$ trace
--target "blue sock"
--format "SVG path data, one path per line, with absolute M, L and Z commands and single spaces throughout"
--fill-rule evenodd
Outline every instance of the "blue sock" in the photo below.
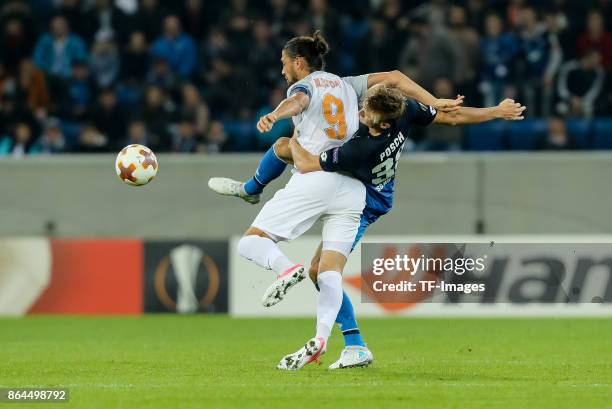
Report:
M 287 164 L 279 158 L 274 151 L 274 147 L 272 145 L 264 155 L 260 162 L 256 171 L 255 175 L 246 182 L 244 187 L 246 193 L 250 195 L 259 194 L 263 192 L 265 186 L 273 180 L 280 176 L 286 168 Z
M 337 316 L 336 321 L 340 326 L 345 342 L 345 346 L 367 346 L 361 336 L 355 317 L 353 306 L 346 292 L 343 292 L 343 298 L 341 306 Z

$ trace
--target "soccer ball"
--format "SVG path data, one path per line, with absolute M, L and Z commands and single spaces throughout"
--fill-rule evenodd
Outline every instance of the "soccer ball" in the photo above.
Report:
M 122 149 L 117 156 L 115 164 L 116 172 L 119 178 L 128 184 L 134 186 L 141 186 L 147 184 L 156 176 L 158 168 L 158 163 L 155 155 L 150 149 L 145 146 L 137 144 L 131 144 Z

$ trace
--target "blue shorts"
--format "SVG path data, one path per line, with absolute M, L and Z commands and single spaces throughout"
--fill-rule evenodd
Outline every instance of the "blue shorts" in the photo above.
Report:
M 366 203 L 361 218 L 359 228 L 352 247 L 353 250 L 365 233 L 368 226 L 376 221 L 380 217 L 390 211 L 392 207 L 394 187 L 394 180 L 385 185 L 381 191 L 376 190 L 374 186 L 366 184 Z

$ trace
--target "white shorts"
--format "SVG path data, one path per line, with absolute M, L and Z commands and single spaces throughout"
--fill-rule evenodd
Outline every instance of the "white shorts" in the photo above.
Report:
M 322 238 L 324 242 L 353 243 L 359 227 L 361 215 L 365 204 L 365 188 L 361 182 L 353 178 L 336 173 L 319 171 L 303 174 L 295 173 L 284 188 L 276 192 L 273 198 L 266 203 L 251 225 L 280 240 L 292 240 L 300 236 L 312 227 L 317 220 L 322 220 L 323 224 Z

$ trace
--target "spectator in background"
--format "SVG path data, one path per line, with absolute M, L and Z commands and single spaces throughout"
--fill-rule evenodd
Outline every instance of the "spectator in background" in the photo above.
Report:
M 7 21 L 2 27 L 2 34 L 0 40 L 0 59 L 7 73 L 13 75 L 19 70 L 20 61 L 30 57 L 32 51 L 34 40 L 32 33 L 24 28 L 21 20 L 14 18 Z
M 568 61 L 562 65 L 559 74 L 557 88 L 560 101 L 557 107 L 560 113 L 568 115 L 590 117 L 594 115 L 598 99 L 602 96 L 602 92 L 605 81 L 605 73 L 601 64 L 601 58 L 600 54 L 595 48 L 586 52 L 579 61 L 575 60 Z
M 14 128 L 14 124 L 19 123 L 26 123 L 32 129 L 34 134 L 38 134 L 39 131 L 36 120 L 31 111 L 27 109 L 27 107 L 19 103 L 17 96 L 14 92 L 10 93 L 5 92 L 0 95 L 0 135 L 13 134 Z
M 199 144 L 197 148 L 198 152 L 211 153 L 217 153 L 221 151 L 223 147 L 227 140 L 227 136 L 222 122 L 218 121 L 213 121 L 205 135 L 203 142 Z
M 153 145 L 157 146 L 160 151 L 169 150 L 171 146 L 169 134 L 169 127 L 172 119 L 174 106 L 166 100 L 163 91 L 157 86 L 148 86 L 145 92 L 144 104 L 139 116 L 148 126 L 149 136 Z
M 601 63 L 604 69 L 608 70 L 612 69 L 612 33 L 606 31 L 603 15 L 598 10 L 593 10 L 588 13 L 587 20 L 587 30 L 579 37 L 577 45 L 580 56 L 584 56 L 589 50 L 594 49 L 598 51 L 601 56 Z
M 152 55 L 157 58 L 163 58 L 168 62 L 172 70 L 184 78 L 189 78 L 195 69 L 196 59 L 196 51 L 195 44 L 190 36 L 182 32 L 180 21 L 175 15 L 169 15 L 164 20 L 164 34 L 154 42 L 152 49 Z
M 458 53 L 461 57 L 460 61 L 464 64 L 459 71 L 459 76 L 457 79 L 457 86 L 466 97 L 467 100 L 475 100 L 477 72 L 480 58 L 480 49 L 478 32 L 467 24 L 467 18 L 466 11 L 463 7 L 457 6 L 451 6 L 449 10 L 448 21 L 451 36 L 455 41 L 455 45 L 458 49 Z
M 574 30 L 570 22 L 569 16 L 575 15 L 576 11 L 573 11 L 568 2 L 569 0 L 553 0 L 554 3 L 552 7 L 544 9 L 544 17 L 546 28 L 549 32 L 557 37 L 561 50 L 562 55 L 564 59 L 574 59 L 576 55 L 575 39 L 577 35 Z
M 521 15 L 523 10 L 526 5 L 525 0 L 508 0 L 505 9 L 506 22 L 509 29 L 514 30 L 518 29 L 521 23 Z
M 127 40 L 127 32 L 129 28 L 129 21 L 123 11 L 114 5 L 112 0 L 95 0 L 93 8 L 87 13 L 86 17 L 89 27 L 87 42 L 95 41 L 100 33 L 110 33 L 117 41 L 121 43 Z
M 379 11 L 381 18 L 385 21 L 385 25 L 388 31 L 390 36 L 396 44 L 400 42 L 404 42 L 407 35 L 410 24 L 410 22 L 403 9 L 403 5 L 401 0 L 383 0 Z
M 179 79 L 172 69 L 168 60 L 163 56 L 158 56 L 153 59 L 152 65 L 146 78 L 147 84 L 159 86 L 168 95 L 173 95 L 176 91 L 179 83 Z
M 518 42 L 516 38 L 512 33 L 503 33 L 503 24 L 501 18 L 496 14 L 489 14 L 486 18 L 486 35 L 480 41 L 481 59 L 480 81 L 479 88 L 483 95 L 485 106 L 493 106 L 500 102 L 509 92 L 508 88 L 512 73 L 513 68 L 512 64 L 518 50 Z
M 68 94 L 62 110 L 63 116 L 75 120 L 82 120 L 88 117 L 90 113 L 90 107 L 95 97 L 95 86 L 91 78 L 88 64 L 84 61 L 73 61 L 72 70 L 72 74 L 67 86 L 68 90 Z
M 303 36 L 308 36 L 312 35 L 313 31 L 312 22 L 310 18 L 304 17 L 297 17 L 294 21 L 289 24 L 293 32 L 292 37 Z
M 13 128 L 12 135 L 6 135 L 0 139 L 0 156 L 11 156 L 15 158 L 19 158 L 24 156 L 27 154 L 36 154 L 37 150 L 33 143 L 32 130 L 29 124 L 25 122 L 19 122 Z
M 289 2 L 289 0 L 269 0 L 271 10 L 268 16 L 271 21 L 271 27 L 275 36 L 282 39 L 292 37 L 293 34 L 290 29 L 287 22 L 295 20 L 300 13 L 299 5 L 295 2 Z
M 204 77 L 207 75 L 207 71 L 211 68 L 211 62 L 216 59 L 222 58 L 228 60 L 233 60 L 233 54 L 232 49 L 225 33 L 220 27 L 213 27 L 210 31 L 206 40 L 201 49 L 201 59 L 204 64 L 200 64 L 202 71 L 201 76 Z
M 87 50 L 85 44 L 81 38 L 74 34 L 70 33 L 67 21 L 63 16 L 56 16 L 51 21 L 50 28 L 50 32 L 43 35 L 37 42 L 34 52 L 34 63 L 48 75 L 65 79 L 69 78 L 71 74 L 72 64 L 75 61 L 87 61 Z
M 385 23 L 385 21 L 381 16 L 377 15 L 370 19 L 369 29 L 363 37 L 359 41 L 359 45 L 356 51 L 356 62 L 361 72 L 373 72 L 390 71 L 396 69 L 398 57 L 397 52 L 397 45 L 392 38 L 392 34 Z
M 95 37 L 95 42 L 92 49 L 90 63 L 93 76 L 99 88 L 107 88 L 114 84 L 119 74 L 120 64 L 119 55 L 116 44 L 113 40 L 113 36 L 112 31 L 98 31 Z
M 547 123 L 548 131 L 545 138 L 541 144 L 539 149 L 548 150 L 554 150 L 558 151 L 563 150 L 569 150 L 574 149 L 573 145 L 567 131 L 565 120 L 560 116 L 554 115 L 548 118 Z
M 173 138 L 172 151 L 180 153 L 192 153 L 196 151 L 197 142 L 195 128 L 190 118 L 184 118 L 173 128 Z
M 457 81 L 461 75 L 462 60 L 463 56 L 459 55 L 459 51 L 449 33 L 444 27 L 434 27 L 426 21 L 425 16 L 418 16 L 414 18 L 412 26 L 414 34 L 400 55 L 399 65 L 404 73 L 428 89 L 432 88 L 435 79 L 442 77 L 449 78 L 453 81 Z
M 486 10 L 487 12 L 485 0 L 467 0 L 465 6 L 466 4 L 466 9 L 467 19 L 468 25 L 475 28 L 479 33 L 485 32 L 485 19 L 487 15 Z
M 279 137 L 290 137 L 292 133 L 292 122 L 287 118 L 276 123 L 270 132 L 264 133 L 257 132 L 255 137 L 256 139 L 256 148 L 263 151 L 267 149 L 274 144 Z M 269 100 L 267 104 L 259 109 L 259 110 L 254 116 L 254 118 L 259 118 L 267 113 L 271 112 L 285 97 L 284 87 L 277 86 L 269 93 Z
M 253 26 L 253 37 L 248 54 L 248 65 L 253 72 L 257 73 L 256 77 L 260 87 L 267 90 L 279 79 L 278 66 L 279 54 L 280 46 L 273 40 L 271 26 L 264 19 L 258 19 Z
M 227 61 L 222 59 L 213 60 L 211 69 L 207 77 L 206 98 L 212 111 L 213 116 L 218 117 L 224 115 L 232 115 L 236 118 L 242 108 L 251 106 L 253 99 L 253 82 L 249 82 L 248 77 L 244 76 L 244 71 L 240 71 L 233 65 Z M 236 98 L 239 94 L 240 98 Z
M 458 127 L 448 126 L 432 124 L 424 129 L 425 137 L 424 141 L 420 144 L 419 148 L 428 151 L 456 151 L 461 149 L 462 128 Z M 438 78 L 435 82 L 433 88 L 433 94 L 440 98 L 454 98 L 456 94 L 453 84 L 448 78 Z
M 121 73 L 121 79 L 132 82 L 139 82 L 146 76 L 148 71 L 149 57 L 147 44 L 145 36 L 143 32 L 137 31 L 131 34 L 128 46 L 125 50 L 122 56 Z
M 340 18 L 329 4 L 328 0 L 309 0 L 309 9 L 308 13 L 311 18 L 313 30 L 320 30 L 324 33 L 327 40 L 332 44 L 337 44 L 340 39 Z
M 202 41 L 206 32 L 207 24 L 206 18 L 207 18 L 203 0 L 185 0 L 185 5 L 181 18 L 186 32 L 197 42 Z
M 81 0 L 60 0 L 61 4 L 57 10 L 57 14 L 65 17 L 71 30 L 80 37 L 85 40 L 90 40 L 91 30 L 91 24 L 86 17 L 85 6 Z
M 46 81 L 43 73 L 34 64 L 31 59 L 25 59 L 20 62 L 18 79 L 19 85 L 19 93 L 24 102 L 25 106 L 33 113 L 37 119 L 41 120 L 45 118 L 48 111 L 50 99 Z
M 164 16 L 166 16 L 167 12 L 163 6 L 159 4 L 158 0 L 141 0 L 138 11 L 134 17 L 134 27 L 136 31 L 140 31 L 144 33 L 148 43 L 150 43 L 160 36 L 164 20 Z
M 248 8 L 248 0 L 231 0 L 225 11 L 221 17 L 221 23 L 228 36 L 233 48 L 239 50 L 239 54 L 246 53 L 250 45 L 250 23 L 254 18 L 253 12 Z
M 192 84 L 184 84 L 182 88 L 182 103 L 181 114 L 185 117 L 191 117 L 193 120 L 196 134 L 200 137 L 204 135 L 209 125 L 209 110 L 207 104 L 203 101 L 197 88 Z
M 522 67 L 522 72 L 520 85 L 526 106 L 530 107 L 528 116 L 535 116 L 548 115 L 552 104 L 553 82 L 562 60 L 561 48 L 556 34 L 546 31 L 545 26 L 540 23 L 535 8 L 526 5 L 521 11 L 519 19 L 520 35 L 520 52 Z
M 157 147 L 152 142 L 149 137 L 148 131 L 145 122 L 139 119 L 134 119 L 129 122 L 128 128 L 128 136 L 125 145 L 136 144 L 140 144 L 148 147 L 155 150 Z
M 60 121 L 56 118 L 50 118 L 45 122 L 44 131 L 36 145 L 37 150 L 41 153 L 48 154 L 64 153 L 66 150 L 66 142 L 61 127 Z
M 123 111 L 117 104 L 117 98 L 114 90 L 107 88 L 100 93 L 98 105 L 94 111 L 92 116 L 94 125 L 105 137 L 108 142 L 108 149 L 114 149 L 121 148 L 121 144 L 125 140 L 127 124 L 127 119 Z

